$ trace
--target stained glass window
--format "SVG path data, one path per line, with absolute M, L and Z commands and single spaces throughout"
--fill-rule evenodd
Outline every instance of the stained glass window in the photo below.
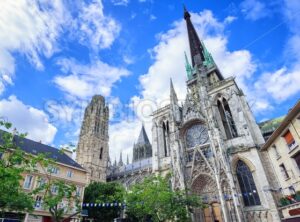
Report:
M 259 205 L 261 204 L 257 189 L 254 181 L 253 176 L 249 168 L 243 161 L 239 160 L 237 164 L 237 170 L 236 168 L 237 173 L 237 177 L 240 187 L 241 192 L 245 206 L 250 206 Z
M 204 144 L 208 142 L 208 132 L 206 126 L 202 124 L 196 124 L 188 128 L 188 129 L 186 133 L 186 140 L 187 148 L 192 148 L 200 144 Z

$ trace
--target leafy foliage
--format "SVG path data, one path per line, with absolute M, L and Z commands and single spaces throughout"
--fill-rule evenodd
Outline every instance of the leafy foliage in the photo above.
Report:
M 187 195 L 185 191 L 172 191 L 171 186 L 170 188 L 168 177 L 164 178 L 160 176 L 152 176 L 145 179 L 142 183 L 136 184 L 132 187 L 128 193 L 126 198 L 127 202 L 127 213 L 129 216 L 129 218 L 135 218 L 139 221 L 175 221 L 175 220 L 183 222 L 186 221 L 190 221 L 189 213 L 187 209 L 194 207 L 201 207 L 202 203 L 198 197 L 193 195 Z
M 117 183 L 107 183 L 93 182 L 85 189 L 84 202 L 89 203 L 93 203 L 120 202 L 118 203 L 123 202 L 124 198 L 125 191 L 122 185 L 121 185 Z M 88 212 L 89 218 L 95 219 L 93 220 L 95 221 L 111 221 L 115 218 L 119 217 L 120 214 L 122 210 L 122 209 L 121 205 L 120 207 L 96 208 L 88 208 Z
M 75 213 L 71 214 L 69 217 L 76 215 L 80 212 L 80 197 L 75 194 L 76 188 L 73 184 L 68 184 L 63 181 L 54 179 L 48 175 L 46 183 L 40 185 L 34 192 L 35 193 L 43 192 L 43 200 L 42 204 L 43 208 L 49 211 L 51 215 L 54 222 L 58 222 L 62 221 L 67 213 L 70 214 L 71 210 L 75 208 L 76 209 Z
M 49 167 L 55 166 L 54 160 L 47 158 L 47 154 L 31 155 L 26 153 L 17 146 L 16 138 L 24 138 L 27 134 L 20 134 L 15 130 L 11 133 L 0 130 L 0 181 L 0 209 L 3 213 L 7 211 L 24 212 L 29 212 L 33 210 L 34 202 L 33 197 L 38 194 L 43 196 L 43 207 L 51 213 L 53 220 L 57 222 L 62 220 L 66 212 L 75 206 L 78 208 L 77 214 L 79 211 L 79 198 L 74 193 L 76 189 L 75 186 L 53 178 Z M 22 187 L 23 174 L 34 173 L 38 171 L 38 167 L 42 169 L 47 178 L 39 187 L 30 192 L 25 192 Z M 12 124 L 0 119 L 0 127 L 10 131 Z M 63 207 L 62 205 L 63 200 L 67 204 Z M 54 186 L 56 189 L 56 193 L 52 192 Z
M 38 182 L 40 186 L 34 190 L 33 193 L 42 195 L 42 206 L 44 209 L 49 211 L 51 215 L 54 222 L 62 222 L 67 213 L 70 216 L 66 217 L 69 218 L 81 212 L 80 203 L 80 196 L 76 194 L 76 189 L 75 185 L 66 183 L 66 182 L 55 178 L 53 175 L 53 168 L 56 167 L 54 160 L 45 157 L 39 159 L 39 164 L 43 173 L 46 178 L 41 177 Z M 75 208 L 75 212 L 71 213 L 71 210 Z
M 31 194 L 24 191 L 20 185 L 20 181 L 22 180 L 22 172 L 29 171 L 33 170 L 36 161 L 26 156 L 24 152 L 14 143 L 14 135 L 17 135 L 21 137 L 25 137 L 25 134 L 20 134 L 15 131 L 14 134 L 2 131 L 0 133 L 0 156 L 1 154 L 0 163 L 0 209 L 2 212 L 7 211 L 14 211 L 18 212 L 31 211 L 33 210 L 33 200 Z M 6 121 L 0 120 L 0 127 L 8 130 L 13 126 Z

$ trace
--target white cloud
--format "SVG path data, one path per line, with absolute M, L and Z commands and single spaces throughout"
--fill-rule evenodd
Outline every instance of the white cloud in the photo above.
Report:
M 224 21 L 225 24 L 230 24 L 238 18 L 234 16 L 227 16 Z
M 155 15 L 151 14 L 150 17 L 151 22 L 152 21 L 157 19 L 157 17 Z
M 57 49 L 57 40 L 60 33 L 62 31 L 61 26 L 68 15 L 65 11 L 62 2 L 59 0 L 49 2 L 43 1 L 30 1 L 22 0 L 16 1 L 4 0 L 0 2 L 0 61 L 1 59 L 0 68 L 0 81 L 2 86 L 13 83 L 2 77 L 5 75 L 13 77 L 15 70 L 15 59 L 12 53 L 19 52 L 26 56 L 29 61 L 38 69 L 43 69 L 43 65 L 40 56 L 50 57 Z
M 290 37 L 287 41 L 285 58 L 287 62 L 283 67 L 280 67 L 276 70 L 272 72 L 267 72 L 262 74 L 262 75 L 255 84 L 256 89 L 262 92 L 264 92 L 265 96 L 271 97 L 271 99 L 276 100 L 277 103 L 280 103 L 296 95 L 300 92 L 300 77 L 299 79 L 300 73 L 300 20 L 299 16 L 300 6 L 299 2 L 296 0 L 285 0 L 283 10 L 287 21 L 286 23 L 291 33 Z
M 111 1 L 114 5 L 121 6 L 127 6 L 129 2 L 129 0 L 111 0 Z
M 73 30 L 79 38 L 81 43 L 90 47 L 95 50 L 106 48 L 110 47 L 121 30 L 121 26 L 112 18 L 104 15 L 103 9 L 103 5 L 101 0 L 97 0 L 92 2 L 93 3 L 87 4 L 83 3 L 82 9 L 79 15 L 77 20 L 75 22 L 75 27 Z
M 262 18 L 269 16 L 270 11 L 269 10 L 264 3 L 259 0 L 244 0 L 241 4 L 241 9 L 244 14 L 245 14 L 245 18 L 251 20 L 255 21 Z
M 95 94 L 100 94 L 104 96 L 109 96 L 112 88 L 113 84 L 121 79 L 121 77 L 126 76 L 130 74 L 128 70 L 121 68 L 113 67 L 99 60 L 94 60 L 89 64 L 80 64 L 76 61 L 72 59 L 62 59 L 57 63 L 61 66 L 61 70 L 67 75 L 59 75 L 54 78 L 55 84 L 63 91 L 69 95 L 83 99 L 89 98 Z
M 279 102 L 283 101 L 294 95 L 298 92 L 300 91 L 299 87 L 300 85 L 300 69 L 294 69 L 289 71 L 286 67 L 284 67 L 272 73 L 264 73 L 256 83 L 255 86 L 259 89 L 263 89 L 268 93 L 276 100 Z
M 123 61 L 128 65 L 135 63 L 135 60 L 133 56 L 125 55 L 123 55 Z
M 32 1 L 26 0 L 12 1 L 8 0 L 0 1 L 0 93 L 4 91 L 6 85 L 13 84 L 13 79 L 15 71 L 15 62 L 14 53 L 22 53 L 37 69 L 43 69 L 43 58 L 50 58 L 59 48 L 58 41 L 63 34 L 67 32 L 71 34 L 68 36 L 95 51 L 110 47 L 120 32 L 121 26 L 113 18 L 104 15 L 104 8 L 101 0 L 95 0 L 88 4 L 83 2 L 70 5 L 65 4 L 64 0 L 55 0 L 51 1 L 37 0 Z M 72 14 L 75 10 L 77 12 Z
M 20 132 L 28 133 L 28 138 L 48 144 L 52 142 L 57 131 L 56 127 L 52 125 L 49 121 L 49 117 L 43 111 L 27 105 L 22 102 L 12 95 L 7 99 L 0 100 L 0 116 L 13 124 L 17 129 Z

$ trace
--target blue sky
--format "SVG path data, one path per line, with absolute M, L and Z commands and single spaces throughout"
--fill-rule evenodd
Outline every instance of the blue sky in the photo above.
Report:
M 111 110 L 110 131 L 110 152 L 113 159 L 122 149 L 124 158 L 127 154 L 131 155 L 131 148 L 138 135 L 142 120 L 151 139 L 151 119 L 148 114 L 167 103 L 169 91 L 169 80 L 171 76 L 179 98 L 184 99 L 186 89 L 185 84 L 184 51 L 189 51 L 183 15 L 182 1 L 166 0 L 131 0 L 65 1 L 61 0 L 47 1 L 5 0 L 0 2 L 0 115 L 10 121 L 22 132 L 28 132 L 28 137 L 57 147 L 71 143 L 76 145 L 84 108 L 94 94 L 101 94 L 105 96 Z M 245 93 L 257 120 L 259 121 L 284 115 L 299 98 L 300 84 L 300 3 L 296 0 L 277 0 L 273 1 L 253 0 L 230 1 L 206 0 L 186 0 L 184 2 L 192 15 L 192 20 L 200 36 L 215 59 L 224 77 L 235 76 L 238 83 Z

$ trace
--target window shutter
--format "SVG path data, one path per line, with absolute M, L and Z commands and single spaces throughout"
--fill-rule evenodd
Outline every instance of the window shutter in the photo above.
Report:
M 293 143 L 294 141 L 294 139 L 291 133 L 289 132 L 291 131 L 287 131 L 287 132 L 284 136 L 285 139 L 287 144 L 288 144 L 288 145 Z

